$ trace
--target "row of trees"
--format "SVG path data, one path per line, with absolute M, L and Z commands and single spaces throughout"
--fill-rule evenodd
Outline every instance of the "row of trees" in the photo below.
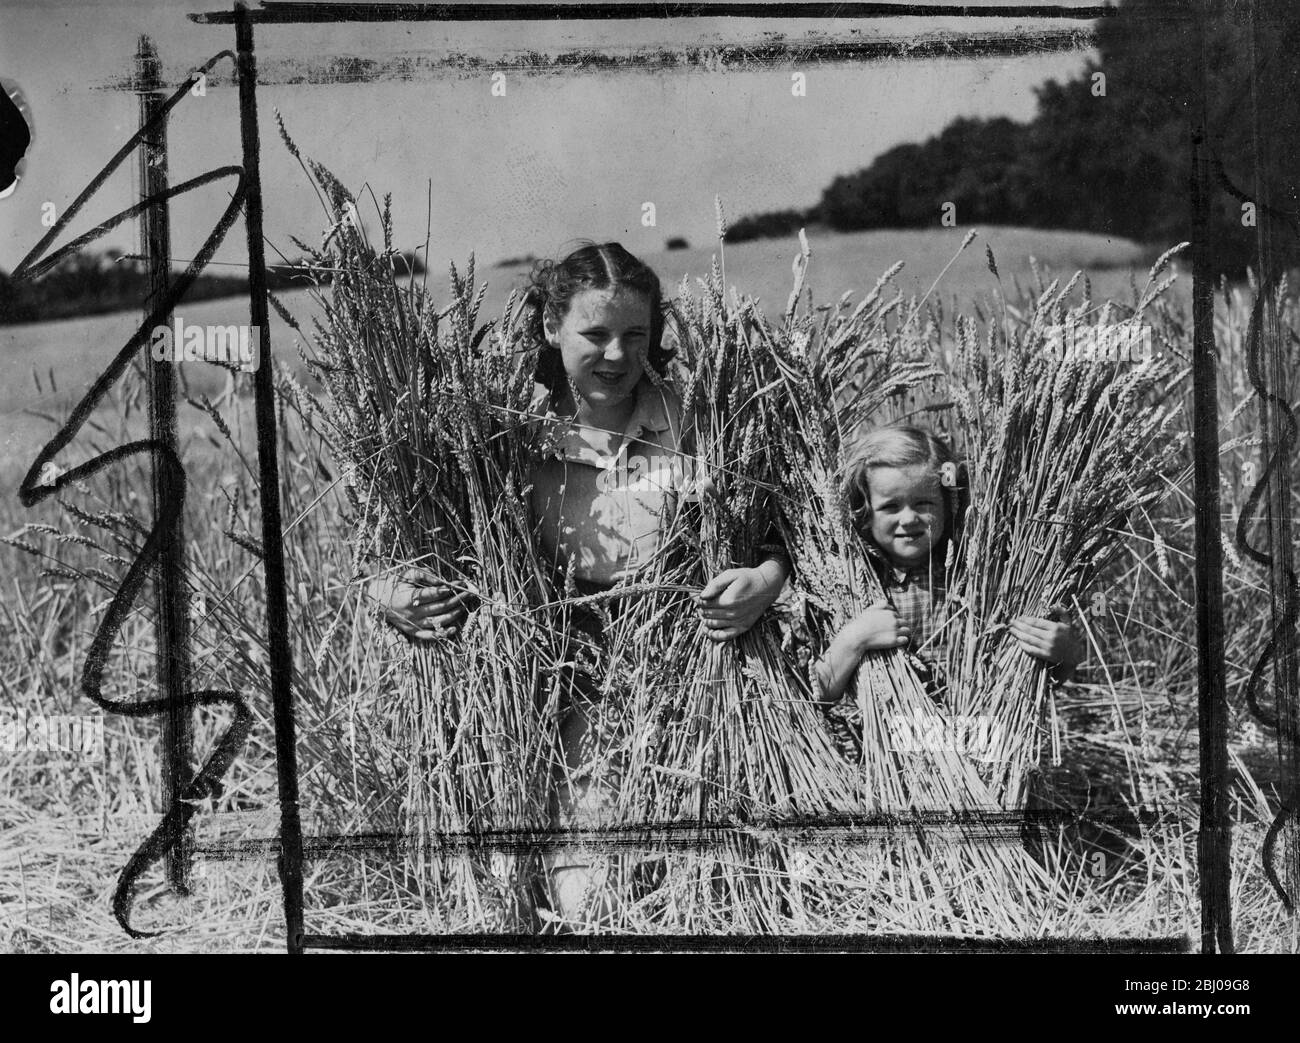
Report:
M 68 318 L 141 308 L 149 293 L 149 276 L 140 262 L 123 260 L 121 251 L 109 250 L 103 254 L 79 253 L 68 258 L 41 278 L 34 280 L 19 280 L 0 270 L 0 325 Z M 247 277 L 243 275 L 221 275 L 204 272 L 184 297 L 189 302 L 245 295 L 248 291 Z M 268 270 L 268 287 L 275 292 L 329 282 L 330 272 L 279 267 Z M 394 261 L 399 271 L 420 274 L 424 270 L 422 262 L 413 254 L 405 254 Z
M 928 141 L 891 148 L 862 171 L 835 178 L 812 209 L 742 217 L 729 235 L 732 240 L 784 234 L 804 223 L 820 223 L 837 230 L 937 225 L 943 203 L 954 202 L 958 221 L 1088 230 L 1117 235 L 1163 247 L 1190 236 L 1191 137 L 1201 68 L 1190 0 L 1128 0 L 1118 16 L 1099 21 L 1097 57 L 1078 78 L 1062 83 L 1053 80 L 1037 90 L 1037 116 L 1027 124 L 1005 119 L 958 119 Z M 1213 0 L 1205 41 L 1209 145 L 1216 181 L 1211 217 L 1218 263 L 1223 271 L 1239 271 L 1252 260 L 1260 206 L 1269 207 L 1293 233 L 1299 227 L 1296 185 L 1300 167 L 1300 6 L 1257 2 L 1253 26 L 1245 0 Z M 1278 244 L 1291 263 L 1300 263 L 1299 236 L 1287 233 Z M 1255 149 L 1256 132 L 1271 156 Z

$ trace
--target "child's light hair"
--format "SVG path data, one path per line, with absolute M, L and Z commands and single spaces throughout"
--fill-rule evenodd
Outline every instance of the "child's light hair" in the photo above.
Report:
M 869 473 L 872 468 L 882 467 L 899 468 L 923 467 L 941 481 L 945 465 L 951 464 L 952 481 L 943 485 L 947 518 L 945 530 L 940 539 L 951 537 L 955 531 L 960 507 L 958 496 L 959 459 L 950 444 L 926 429 L 910 425 L 896 424 L 859 431 L 846 440 L 843 453 L 844 465 L 843 489 L 854 525 L 862 533 L 868 529 L 871 517 Z

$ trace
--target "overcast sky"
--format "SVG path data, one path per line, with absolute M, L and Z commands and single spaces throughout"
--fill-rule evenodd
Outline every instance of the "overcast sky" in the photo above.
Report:
M 620 238 L 633 250 L 659 249 L 674 234 L 702 244 L 712 236 L 714 195 L 722 195 L 730 215 L 813 204 L 834 175 L 855 170 L 889 147 L 933 135 L 957 115 L 1031 117 L 1034 86 L 1078 73 L 1086 51 L 1013 58 L 809 66 L 806 97 L 791 96 L 791 66 L 752 72 L 574 72 L 507 76 L 506 97 L 493 97 L 489 72 L 446 73 L 420 83 L 268 86 L 260 91 L 268 238 L 293 257 L 290 235 L 318 242 L 323 221 L 319 203 L 274 131 L 273 109 L 279 109 L 302 151 L 326 164 L 355 192 L 367 183 L 379 195 L 392 192 L 401 247 L 422 244 L 432 194 L 433 262 L 475 251 L 487 263 L 509 255 L 553 253 L 571 237 Z M 194 25 L 185 13 L 230 8 L 212 0 L 0 0 L 0 78 L 20 88 L 32 112 L 36 135 L 23 184 L 0 204 L 0 268 L 10 270 L 42 234 L 41 204 L 52 201 L 60 211 L 139 125 L 136 97 L 103 87 L 128 71 L 140 32 L 151 34 L 167 69 L 179 74 L 233 44 L 233 27 Z M 349 25 L 258 27 L 257 48 L 261 61 L 320 56 L 463 52 L 489 57 L 524 48 L 667 46 L 762 39 L 765 32 L 805 33 L 809 24 L 722 19 L 684 22 Z M 213 85 L 204 98 L 187 98 L 172 116 L 170 147 L 172 183 L 217 166 L 239 163 L 236 91 Z M 191 257 L 228 199 L 229 182 L 220 182 L 173 204 L 173 254 Z M 77 221 L 72 234 L 131 204 L 138 191 L 134 163 L 128 161 Z M 841 36 L 932 31 L 933 21 L 824 22 L 811 28 Z M 243 261 L 241 222 L 218 258 Z M 126 226 L 103 244 L 134 250 L 134 228 Z M 1012 22 L 982 19 L 963 24 L 983 31 L 1012 28 Z M 645 201 L 656 204 L 656 227 L 640 224 Z

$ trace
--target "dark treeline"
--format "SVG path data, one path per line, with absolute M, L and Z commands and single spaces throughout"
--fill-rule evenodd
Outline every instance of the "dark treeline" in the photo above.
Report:
M 149 293 L 149 279 L 142 262 L 123 260 L 120 251 L 110 250 L 103 254 L 77 253 L 37 280 L 19 280 L 0 270 L 0 324 L 25 323 L 141 309 Z M 187 302 L 248 295 L 248 276 L 215 274 L 210 269 L 201 274 L 183 299 Z M 292 267 L 276 267 L 268 270 L 268 288 L 276 292 L 329 283 L 330 271 L 312 269 L 303 261 Z M 411 252 L 393 259 L 399 271 L 420 274 L 425 270 L 422 262 Z
M 1162 248 L 1190 237 L 1191 124 L 1199 70 L 1196 39 L 1189 16 L 1195 5 L 1164 0 L 1127 0 L 1120 15 L 1098 22 L 1098 57 L 1080 76 L 1064 83 L 1052 81 L 1037 90 L 1037 116 L 1027 124 L 1005 119 L 958 119 L 929 141 L 890 148 L 865 169 L 834 179 L 811 210 L 777 212 L 741 218 L 728 233 L 729 241 L 786 235 L 804 224 L 821 224 L 836 230 L 936 226 L 945 202 L 954 203 L 958 226 L 985 223 L 1082 230 L 1121 236 Z M 1300 161 L 1300 3 L 1258 4 L 1255 38 L 1242 0 L 1212 0 L 1206 41 L 1209 144 L 1217 183 L 1211 202 L 1217 262 L 1224 272 L 1239 272 L 1252 261 L 1256 230 L 1242 205 L 1263 198 L 1290 228 L 1276 243 L 1291 264 L 1299 263 L 1296 182 Z M 1256 188 L 1253 119 L 1274 153 L 1259 182 L 1270 194 Z M 1251 63 L 1273 87 L 1254 104 Z

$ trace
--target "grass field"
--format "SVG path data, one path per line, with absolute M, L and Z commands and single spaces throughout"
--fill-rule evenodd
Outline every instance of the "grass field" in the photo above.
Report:
M 1135 816 L 1106 828 L 1073 827 L 1042 838 L 1038 857 L 1068 901 L 1007 915 L 1007 931 L 1034 936 L 1197 936 L 1195 672 L 1189 483 L 1181 482 L 1146 531 L 1133 533 L 1105 588 L 1124 611 L 1099 626 L 1085 671 L 1052 707 L 1055 742 L 1032 792 L 1035 806 L 1124 807 Z M 249 951 L 283 946 L 279 890 L 269 860 L 201 864 L 193 898 L 170 897 L 155 871 L 136 902 L 138 925 L 167 930 L 158 940 L 132 941 L 114 924 L 107 900 L 118 872 L 156 820 L 159 788 L 155 723 L 108 719 L 102 759 L 7 754 L 0 771 L 0 948 L 21 951 Z M 0 712 L 88 713 L 77 682 L 92 631 L 142 534 L 126 517 L 104 515 L 86 525 L 51 503 L 25 512 L 11 492 L 51 426 L 24 408 L 58 416 L 130 330 L 131 316 L 45 326 L 0 329 L 10 369 L 2 392 L 6 491 L 0 529 L 28 547 L 0 546 L 0 572 L 10 578 L 3 607 Z M 386 722 L 393 681 L 373 652 L 375 630 L 352 583 L 337 460 L 304 423 L 301 366 L 279 381 L 289 420 L 282 437 L 292 635 L 299 698 L 300 768 L 311 831 L 372 829 L 393 823 L 403 782 Z M 208 611 L 195 633 L 196 684 L 247 691 L 255 716 L 254 734 L 221 795 L 200 817 L 200 837 L 271 836 L 275 831 L 274 778 L 260 573 L 246 546 L 258 533 L 247 398 L 235 397 L 210 411 L 182 406 L 182 438 L 192 483 L 186 518 L 190 583 L 207 595 Z M 1272 813 L 1272 740 L 1241 707 L 1241 692 L 1265 633 L 1268 607 L 1258 574 L 1229 557 L 1226 583 L 1234 790 L 1234 913 L 1241 950 L 1297 952 L 1296 930 L 1262 876 L 1259 851 Z M 411 908 L 408 869 L 377 859 L 330 859 L 307 867 L 311 930 L 440 930 L 457 927 L 432 907 Z M 812 240 L 811 286 L 817 302 L 833 302 L 847 289 L 859 295 L 897 260 L 906 258 L 902 291 L 924 295 L 957 249 L 962 232 L 874 233 Z M 1017 279 L 1037 295 L 1028 254 L 1067 280 L 1076 267 L 1102 266 L 1092 280 L 1093 298 L 1129 299 L 1130 265 L 1142 286 L 1147 260 L 1135 246 L 1077 234 L 988 230 L 1008 298 Z M 1217 301 L 1217 328 L 1225 362 L 1222 386 L 1224 507 L 1234 519 L 1245 498 L 1254 409 L 1244 383 L 1241 340 L 1247 306 L 1241 294 Z M 780 311 L 789 292 L 793 245 L 760 241 L 726 248 L 727 279 Z M 108 664 L 116 699 L 151 695 L 153 670 L 151 610 L 136 609 Z M 90 515 L 112 510 L 147 521 L 148 471 L 136 460 L 93 480 L 70 500 Z M 949 270 L 935 295 L 948 317 L 995 289 L 978 239 Z M 807 908 L 791 930 L 879 930 L 887 926 L 864 885 L 842 909 Z M 128 385 L 103 412 L 95 438 L 106 448 L 141 430 L 140 388 Z M 707 269 L 710 251 L 686 250 L 648 259 L 668 282 Z M 212 302 L 181 313 L 194 323 L 240 321 L 239 302 Z M 516 270 L 496 269 L 483 314 L 497 314 Z M 218 394 L 222 380 L 195 378 L 190 393 Z M 1172 320 L 1190 330 L 1176 286 Z M 1138 808 L 1158 808 L 1155 822 L 1138 826 Z M 290 335 L 277 318 L 272 343 L 288 344 Z M 295 315 L 307 316 L 306 296 L 286 302 Z M 199 727 L 202 749 L 216 732 L 209 719 Z M 42 373 L 42 392 L 29 393 L 31 369 Z M 952 334 L 940 320 L 935 347 Z

